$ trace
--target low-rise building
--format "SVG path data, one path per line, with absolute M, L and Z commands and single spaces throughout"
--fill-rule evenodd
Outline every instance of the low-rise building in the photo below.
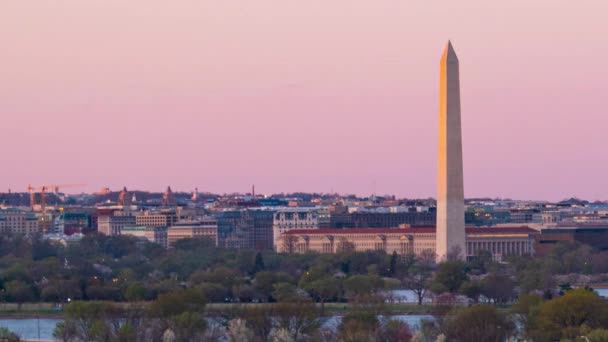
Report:
M 136 225 L 136 217 L 126 214 L 121 214 L 117 212 L 112 216 L 98 216 L 98 232 L 102 234 L 114 236 L 115 235 L 120 235 L 123 227 L 128 226 L 132 226 Z
M 121 231 L 121 235 L 135 236 L 136 237 L 148 240 L 148 241 L 156 243 L 160 245 L 164 248 L 168 248 L 168 229 L 165 227 L 157 227 L 135 226 L 124 226 Z
M 24 211 L 16 209 L 8 209 L 4 210 L 0 210 L 0 232 L 6 233 L 30 235 L 40 233 L 41 231 L 41 227 L 39 219 L 30 211 Z
M 561 216 L 562 214 L 558 211 L 544 211 L 542 212 L 533 214 L 532 218 L 533 222 L 542 226 L 550 226 L 558 224 L 561 220 Z
M 172 247 L 178 240 L 186 238 L 205 237 L 209 238 L 217 246 L 218 234 L 217 235 L 218 228 L 217 220 L 213 218 L 205 218 L 195 221 L 179 221 L 167 229 L 167 236 L 168 246 Z
M 331 228 L 373 228 L 396 227 L 402 224 L 408 224 L 418 226 L 426 226 L 435 225 L 436 219 L 436 215 L 434 212 L 426 211 L 419 212 L 414 210 L 407 212 L 373 212 L 365 211 L 349 212 L 331 211 L 330 222 Z
M 560 242 L 570 242 L 575 241 L 589 245 L 599 250 L 608 250 L 608 225 L 595 226 L 587 225 L 582 225 L 580 226 L 569 226 L 557 227 L 545 229 L 541 229 L 541 234 L 535 236 L 535 250 L 537 255 L 542 256 L 547 255 L 556 244 Z
M 271 249 L 273 244 L 273 212 L 269 210 L 264 210 L 251 208 L 248 209 L 224 211 L 217 214 L 218 236 L 218 246 L 223 248 L 246 249 L 254 249 L 258 250 L 267 249 Z
M 425 251 L 435 251 L 436 227 L 406 227 L 402 228 L 368 228 L 291 230 L 281 235 L 281 241 L 277 246 L 278 252 L 303 252 L 334 253 L 347 249 L 358 251 L 383 251 L 389 254 L 395 252 L 400 255 L 412 253 L 418 255 Z M 477 256 L 483 251 L 490 252 L 495 260 L 501 261 L 506 255 L 519 255 L 534 254 L 534 236 L 539 232 L 527 227 L 499 227 L 472 228 L 466 227 L 466 251 L 461 251 L 468 259 Z
M 175 210 L 162 210 L 160 211 L 146 211 L 140 212 L 135 215 L 136 221 L 136 226 L 157 227 L 169 227 L 173 225 L 180 220 Z
M 59 234 L 63 234 L 67 235 L 78 234 L 85 232 L 90 228 L 91 224 L 91 218 L 88 213 L 68 212 L 64 212 L 55 218 L 54 225 L 54 233 Z
M 297 208 L 285 208 L 274 212 L 272 225 L 273 229 L 273 245 L 276 250 L 279 237 L 285 232 L 296 229 L 319 229 L 319 223 L 317 211 L 313 209 Z

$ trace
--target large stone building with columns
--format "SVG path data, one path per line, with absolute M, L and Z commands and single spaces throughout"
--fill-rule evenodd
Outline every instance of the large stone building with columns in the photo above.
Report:
M 436 227 L 406 227 L 404 228 L 364 228 L 342 229 L 298 229 L 285 232 L 282 236 L 282 243 L 277 243 L 277 251 L 282 252 L 292 251 L 299 253 L 313 252 L 324 253 L 335 253 L 345 248 L 349 248 L 358 251 L 365 251 L 382 250 L 389 254 L 396 253 L 402 255 L 411 253 L 419 254 L 426 250 L 436 251 Z M 506 227 L 466 228 L 466 249 L 463 254 L 468 258 L 476 256 L 482 251 L 489 251 L 495 260 L 501 261 L 505 255 L 534 255 L 534 236 L 540 232 L 528 227 Z

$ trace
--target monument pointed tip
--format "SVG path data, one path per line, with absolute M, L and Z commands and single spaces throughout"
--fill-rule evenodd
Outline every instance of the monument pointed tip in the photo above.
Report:
M 442 61 L 458 61 L 458 59 L 450 39 L 448 40 L 443 53 L 442 57 Z

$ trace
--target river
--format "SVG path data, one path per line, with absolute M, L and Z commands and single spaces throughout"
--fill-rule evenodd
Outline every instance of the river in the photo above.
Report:
M 42 319 L 0 319 L 0 326 L 6 328 L 20 336 L 22 339 L 33 340 L 39 339 L 45 341 L 52 341 L 54 328 L 63 319 L 40 318 Z M 422 319 L 432 319 L 432 316 L 426 315 L 397 315 L 389 317 L 408 323 L 413 330 L 417 330 Z M 336 327 L 340 324 L 341 316 L 332 316 L 323 320 L 323 326 L 328 327 Z
M 35 339 L 48 340 L 53 340 L 53 331 L 58 323 L 62 321 L 62 319 L 52 319 L 48 318 L 40 319 L 31 318 L 27 319 L 16 319 L 11 318 L 7 319 L 0 319 L 0 327 L 4 327 L 15 333 L 24 339 L 35 340 Z M 413 330 L 417 330 L 422 319 L 428 319 L 432 317 L 428 315 L 396 315 L 390 317 L 406 322 L 411 326 Z M 339 324 L 340 316 L 335 316 L 326 320 L 324 324 L 326 326 L 336 326 Z M 596 291 L 602 296 L 608 298 L 608 289 L 597 289 Z M 409 299 L 414 299 L 410 295 L 402 291 L 399 292 L 404 295 Z

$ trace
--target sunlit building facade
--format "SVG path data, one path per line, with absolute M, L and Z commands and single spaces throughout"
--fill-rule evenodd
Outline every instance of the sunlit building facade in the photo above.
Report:
M 277 243 L 277 251 L 287 253 L 289 248 L 298 253 L 314 252 L 321 253 L 335 253 L 345 248 L 351 249 L 355 251 L 383 251 L 389 254 L 395 252 L 400 255 L 404 255 L 412 253 L 418 255 L 426 251 L 436 252 L 436 227 L 407 227 L 405 228 L 371 228 L 291 230 L 285 233 L 279 238 L 281 242 Z M 466 251 L 461 251 L 461 255 L 472 258 L 485 251 L 490 252 L 495 260 L 501 261 L 506 255 L 534 255 L 534 236 L 538 234 L 536 230 L 526 227 L 472 228 L 466 227 Z

